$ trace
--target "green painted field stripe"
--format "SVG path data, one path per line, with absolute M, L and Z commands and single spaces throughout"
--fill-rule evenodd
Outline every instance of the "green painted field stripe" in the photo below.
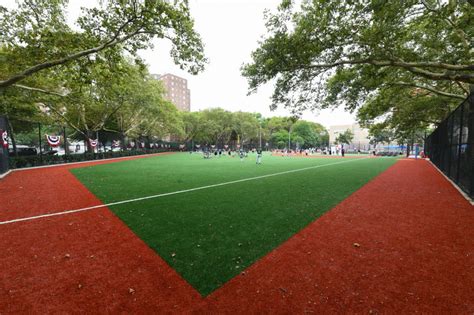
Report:
M 0 221 L 0 225 L 10 224 L 18 222 L 34 220 L 44 218 L 69 214 L 91 210 L 106 207 L 129 203 L 162 197 L 196 191 L 233 184 L 255 180 L 276 176 L 293 173 L 335 165 L 368 159 L 370 158 L 361 158 L 359 159 L 352 159 L 328 164 L 312 166 L 298 169 L 285 171 L 269 174 L 247 178 L 236 180 L 215 184 L 198 187 L 189 189 L 154 195 L 131 199 L 104 204 L 82 208 L 77 209 L 51 213 L 35 216 L 21 218 L 5 221 Z

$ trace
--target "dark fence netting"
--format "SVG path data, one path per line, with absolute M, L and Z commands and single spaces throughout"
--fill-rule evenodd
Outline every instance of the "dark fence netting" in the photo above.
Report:
M 0 116 L 0 175 L 3 174 L 8 171 L 9 167 L 8 156 L 8 123 L 6 117 L 2 116 Z
M 426 152 L 430 159 L 438 168 L 458 185 L 463 190 L 472 197 L 474 197 L 474 93 L 471 93 L 469 97 L 444 120 L 431 135 L 429 135 L 426 141 Z
M 66 126 L 36 122 L 10 119 L 6 128 L 9 132 L 9 148 L 2 151 L 5 158 L 10 157 L 5 164 L 11 169 L 18 168 L 84 161 L 155 153 L 182 150 L 184 146 L 178 142 L 165 141 L 152 137 L 145 137 L 129 138 L 120 133 L 107 131 L 79 132 Z M 2 122 L 0 117 L 0 130 Z

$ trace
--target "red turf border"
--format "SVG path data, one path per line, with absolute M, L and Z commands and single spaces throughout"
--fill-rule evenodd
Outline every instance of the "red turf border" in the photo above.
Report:
M 0 261 L 2 268 L 0 282 L 0 313 L 89 312 L 179 312 L 300 313 L 307 312 L 334 313 L 349 312 L 354 313 L 383 312 L 472 313 L 474 309 L 474 209 L 427 161 L 401 160 L 285 243 L 209 296 L 205 300 L 107 209 L 102 209 L 66 216 L 0 226 Z M 25 211 L 25 205 L 30 205 L 29 214 L 53 205 L 66 208 L 86 206 L 99 201 L 68 172 L 66 167 L 14 173 L 0 183 L 0 216 L 3 221 Z M 45 194 L 41 186 L 56 190 L 56 194 Z

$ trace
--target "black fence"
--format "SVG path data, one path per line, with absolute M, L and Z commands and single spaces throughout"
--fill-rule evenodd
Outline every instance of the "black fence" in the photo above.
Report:
M 425 145 L 425 151 L 430 159 L 438 168 L 458 185 L 463 190 L 474 199 L 474 93 L 471 93 L 469 97 L 440 124 L 432 134 L 427 137 Z
M 8 123 L 5 117 L 1 116 L 0 117 L 0 175 L 3 174 L 8 171 L 9 167 L 8 158 L 9 151 L 8 153 L 8 143 L 5 143 L 6 140 L 8 136 Z
M 148 154 L 170 151 L 184 150 L 185 146 L 177 142 L 167 141 L 151 137 L 145 137 L 129 138 L 118 132 L 102 131 L 89 132 L 86 135 L 66 126 L 13 119 L 8 120 L 0 118 L 0 129 L 2 129 L 2 120 L 4 125 L 3 129 L 8 131 L 8 149 L 3 149 L 4 162 L 10 169 L 37 166 L 94 160 L 109 158 Z M 0 155 L 0 175 L 2 172 L 2 161 Z

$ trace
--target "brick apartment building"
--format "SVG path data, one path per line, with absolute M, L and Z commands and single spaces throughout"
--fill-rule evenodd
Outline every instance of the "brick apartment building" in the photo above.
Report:
M 190 111 L 190 91 L 187 86 L 187 80 L 178 76 L 169 73 L 164 75 L 152 74 L 152 78 L 162 81 L 166 91 L 165 97 L 175 105 L 179 110 L 184 111 Z

